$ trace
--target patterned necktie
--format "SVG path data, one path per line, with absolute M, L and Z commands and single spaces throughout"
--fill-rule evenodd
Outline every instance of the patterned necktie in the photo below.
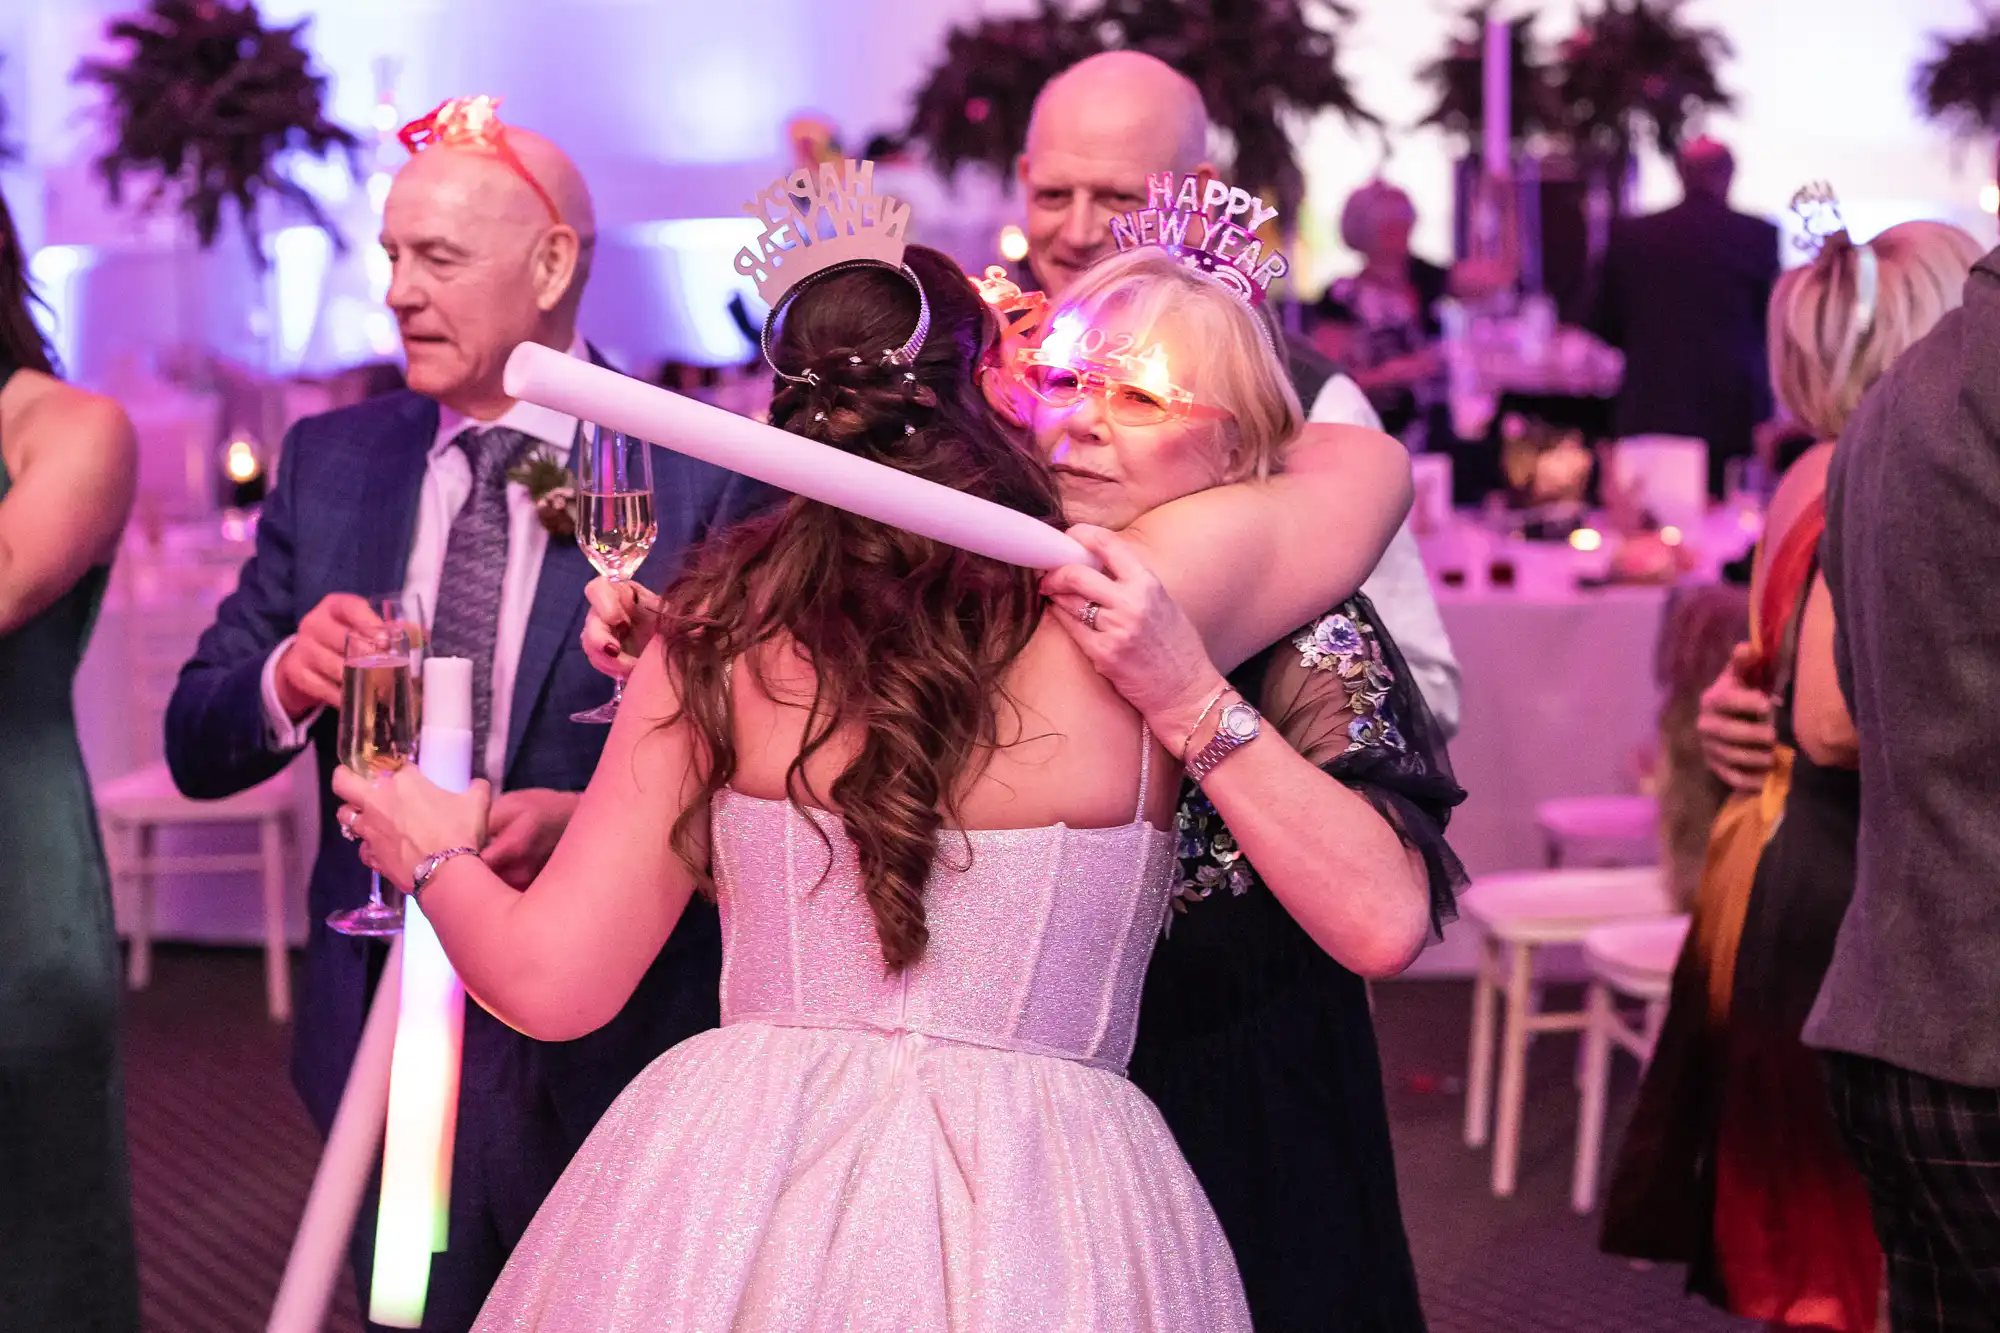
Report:
M 472 488 L 451 524 L 432 628 L 431 656 L 470 658 L 472 663 L 473 715 L 473 773 L 498 779 L 486 771 L 486 753 L 492 714 L 492 679 L 497 629 L 509 544 L 510 518 L 507 496 L 508 472 L 539 444 L 536 438 L 508 428 L 465 429 L 451 443 L 465 453 L 472 470 Z

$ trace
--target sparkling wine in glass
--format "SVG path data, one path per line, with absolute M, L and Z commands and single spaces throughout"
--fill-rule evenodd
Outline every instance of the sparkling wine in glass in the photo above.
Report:
M 629 581 L 643 564 L 657 536 L 651 464 L 651 447 L 644 441 L 599 425 L 588 426 L 578 452 L 577 483 L 577 541 L 585 556 L 600 574 L 614 583 Z M 607 723 L 615 719 L 624 684 L 622 678 L 615 683 L 613 696 L 605 704 L 572 715 L 572 722 Z
M 337 752 L 340 763 L 361 776 L 372 777 L 391 772 L 416 758 L 418 727 L 412 643 L 407 629 L 390 623 L 377 631 L 354 631 L 347 636 L 343 658 L 342 701 L 338 719 Z M 384 903 L 380 872 L 373 874 L 369 902 L 359 908 L 331 914 L 327 924 L 337 932 L 351 936 L 382 937 L 398 934 L 402 928 L 400 907 Z
M 421 731 L 423 662 L 428 650 L 429 622 L 422 594 L 412 591 L 377 595 L 368 599 L 371 607 L 388 627 L 402 629 L 409 636 L 412 691 L 417 726 Z

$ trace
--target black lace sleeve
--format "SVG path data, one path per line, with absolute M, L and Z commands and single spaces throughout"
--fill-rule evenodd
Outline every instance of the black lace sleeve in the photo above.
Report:
M 1468 877 L 1444 836 L 1450 813 L 1466 796 L 1454 778 L 1443 736 L 1394 642 L 1366 597 L 1358 594 L 1276 646 L 1262 679 L 1262 710 L 1302 755 L 1370 802 L 1394 828 L 1405 845 L 1422 857 L 1428 871 L 1433 931 L 1456 917 L 1456 896 Z

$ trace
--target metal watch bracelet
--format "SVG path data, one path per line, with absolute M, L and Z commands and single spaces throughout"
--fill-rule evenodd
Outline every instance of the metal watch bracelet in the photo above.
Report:
M 462 855 L 478 855 L 477 849 L 469 846 L 457 846 L 434 853 L 418 863 L 413 873 L 412 884 L 409 895 L 413 899 L 417 899 L 439 868 L 449 860 Z
M 1199 785 L 1218 764 L 1261 734 L 1261 716 L 1254 707 L 1239 697 L 1238 701 L 1224 708 L 1213 736 L 1201 750 L 1186 761 L 1184 771 L 1187 779 Z

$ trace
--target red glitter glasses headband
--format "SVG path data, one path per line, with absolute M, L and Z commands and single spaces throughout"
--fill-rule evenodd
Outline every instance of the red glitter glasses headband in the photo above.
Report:
M 398 139 L 412 155 L 437 144 L 457 148 L 482 148 L 490 150 L 534 191 L 547 209 L 552 221 L 560 225 L 563 220 L 555 202 L 507 143 L 505 126 L 496 114 L 501 100 L 488 94 L 448 99 L 428 114 L 410 121 L 399 130 Z

